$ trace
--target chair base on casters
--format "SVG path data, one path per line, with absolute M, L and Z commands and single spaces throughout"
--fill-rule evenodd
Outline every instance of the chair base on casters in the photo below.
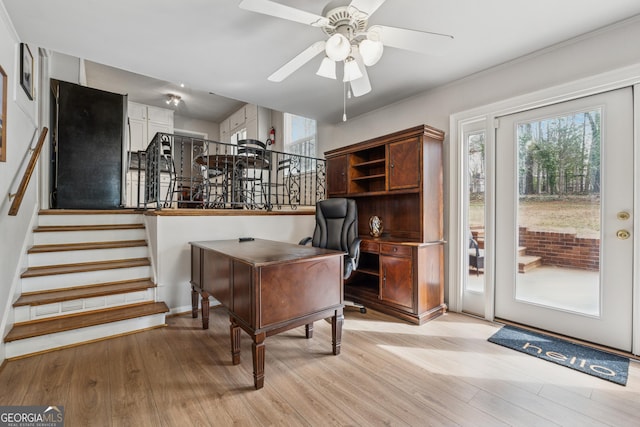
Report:
M 363 305 L 362 304 L 351 301 L 344 301 L 344 305 L 345 307 L 349 306 L 350 307 L 354 307 L 359 308 L 359 310 L 362 314 L 366 314 L 366 307 Z

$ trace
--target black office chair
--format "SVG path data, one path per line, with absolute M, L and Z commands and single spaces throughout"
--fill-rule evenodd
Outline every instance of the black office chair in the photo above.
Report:
M 358 267 L 361 240 L 358 236 L 357 209 L 355 200 L 343 198 L 333 198 L 316 202 L 316 224 L 313 236 L 305 238 L 300 241 L 301 245 L 311 244 L 315 247 L 345 251 L 344 260 L 343 279 L 347 280 Z M 363 314 L 367 311 L 363 305 L 350 301 L 344 301 L 345 305 L 358 307 Z

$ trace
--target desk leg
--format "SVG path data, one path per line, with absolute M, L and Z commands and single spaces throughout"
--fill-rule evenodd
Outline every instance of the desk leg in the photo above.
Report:
M 336 310 L 334 315 L 331 319 L 332 329 L 332 336 L 333 354 L 336 355 L 340 354 L 341 346 L 341 340 L 343 321 L 344 321 L 343 310 L 342 308 Z
M 310 323 L 305 325 L 305 330 L 306 338 L 309 339 L 313 337 L 313 323 Z
M 233 317 L 230 317 L 230 332 L 231 344 L 232 364 L 236 365 L 240 363 L 240 339 L 241 329 L 235 321 Z
M 202 317 L 203 329 L 208 329 L 209 327 L 209 316 L 210 308 L 209 295 L 207 292 L 203 292 L 202 295 L 201 301 Z
M 266 333 L 261 333 L 253 336 L 253 341 L 252 350 L 253 358 L 254 380 L 254 385 L 256 389 L 262 388 L 264 384 L 264 377 L 265 355 L 265 344 L 264 342 L 266 337 Z
M 192 286 L 192 296 L 191 294 L 192 300 L 192 318 L 197 318 L 198 314 L 198 298 L 199 294 L 197 290 L 196 290 L 194 286 Z

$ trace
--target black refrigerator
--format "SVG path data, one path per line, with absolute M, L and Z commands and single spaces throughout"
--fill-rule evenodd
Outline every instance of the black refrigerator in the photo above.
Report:
M 123 165 L 123 146 L 125 134 L 127 99 L 126 95 L 117 94 L 62 81 L 52 80 L 52 91 L 57 98 L 56 125 L 53 139 L 54 167 L 55 172 L 52 193 L 52 207 L 70 209 L 116 209 L 122 207 Z

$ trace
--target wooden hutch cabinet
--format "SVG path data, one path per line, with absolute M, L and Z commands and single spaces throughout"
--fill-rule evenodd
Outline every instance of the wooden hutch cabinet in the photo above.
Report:
M 444 132 L 426 125 L 422 125 L 327 152 L 327 193 L 329 197 L 346 197 L 355 199 L 358 207 L 358 231 L 362 240 L 359 268 L 345 283 L 345 298 L 361 303 L 368 307 L 414 323 L 420 324 L 441 314 L 447 309 L 444 303 L 442 148 Z M 384 227 L 382 236 L 375 238 L 370 235 L 369 220 L 374 214 L 381 219 Z

